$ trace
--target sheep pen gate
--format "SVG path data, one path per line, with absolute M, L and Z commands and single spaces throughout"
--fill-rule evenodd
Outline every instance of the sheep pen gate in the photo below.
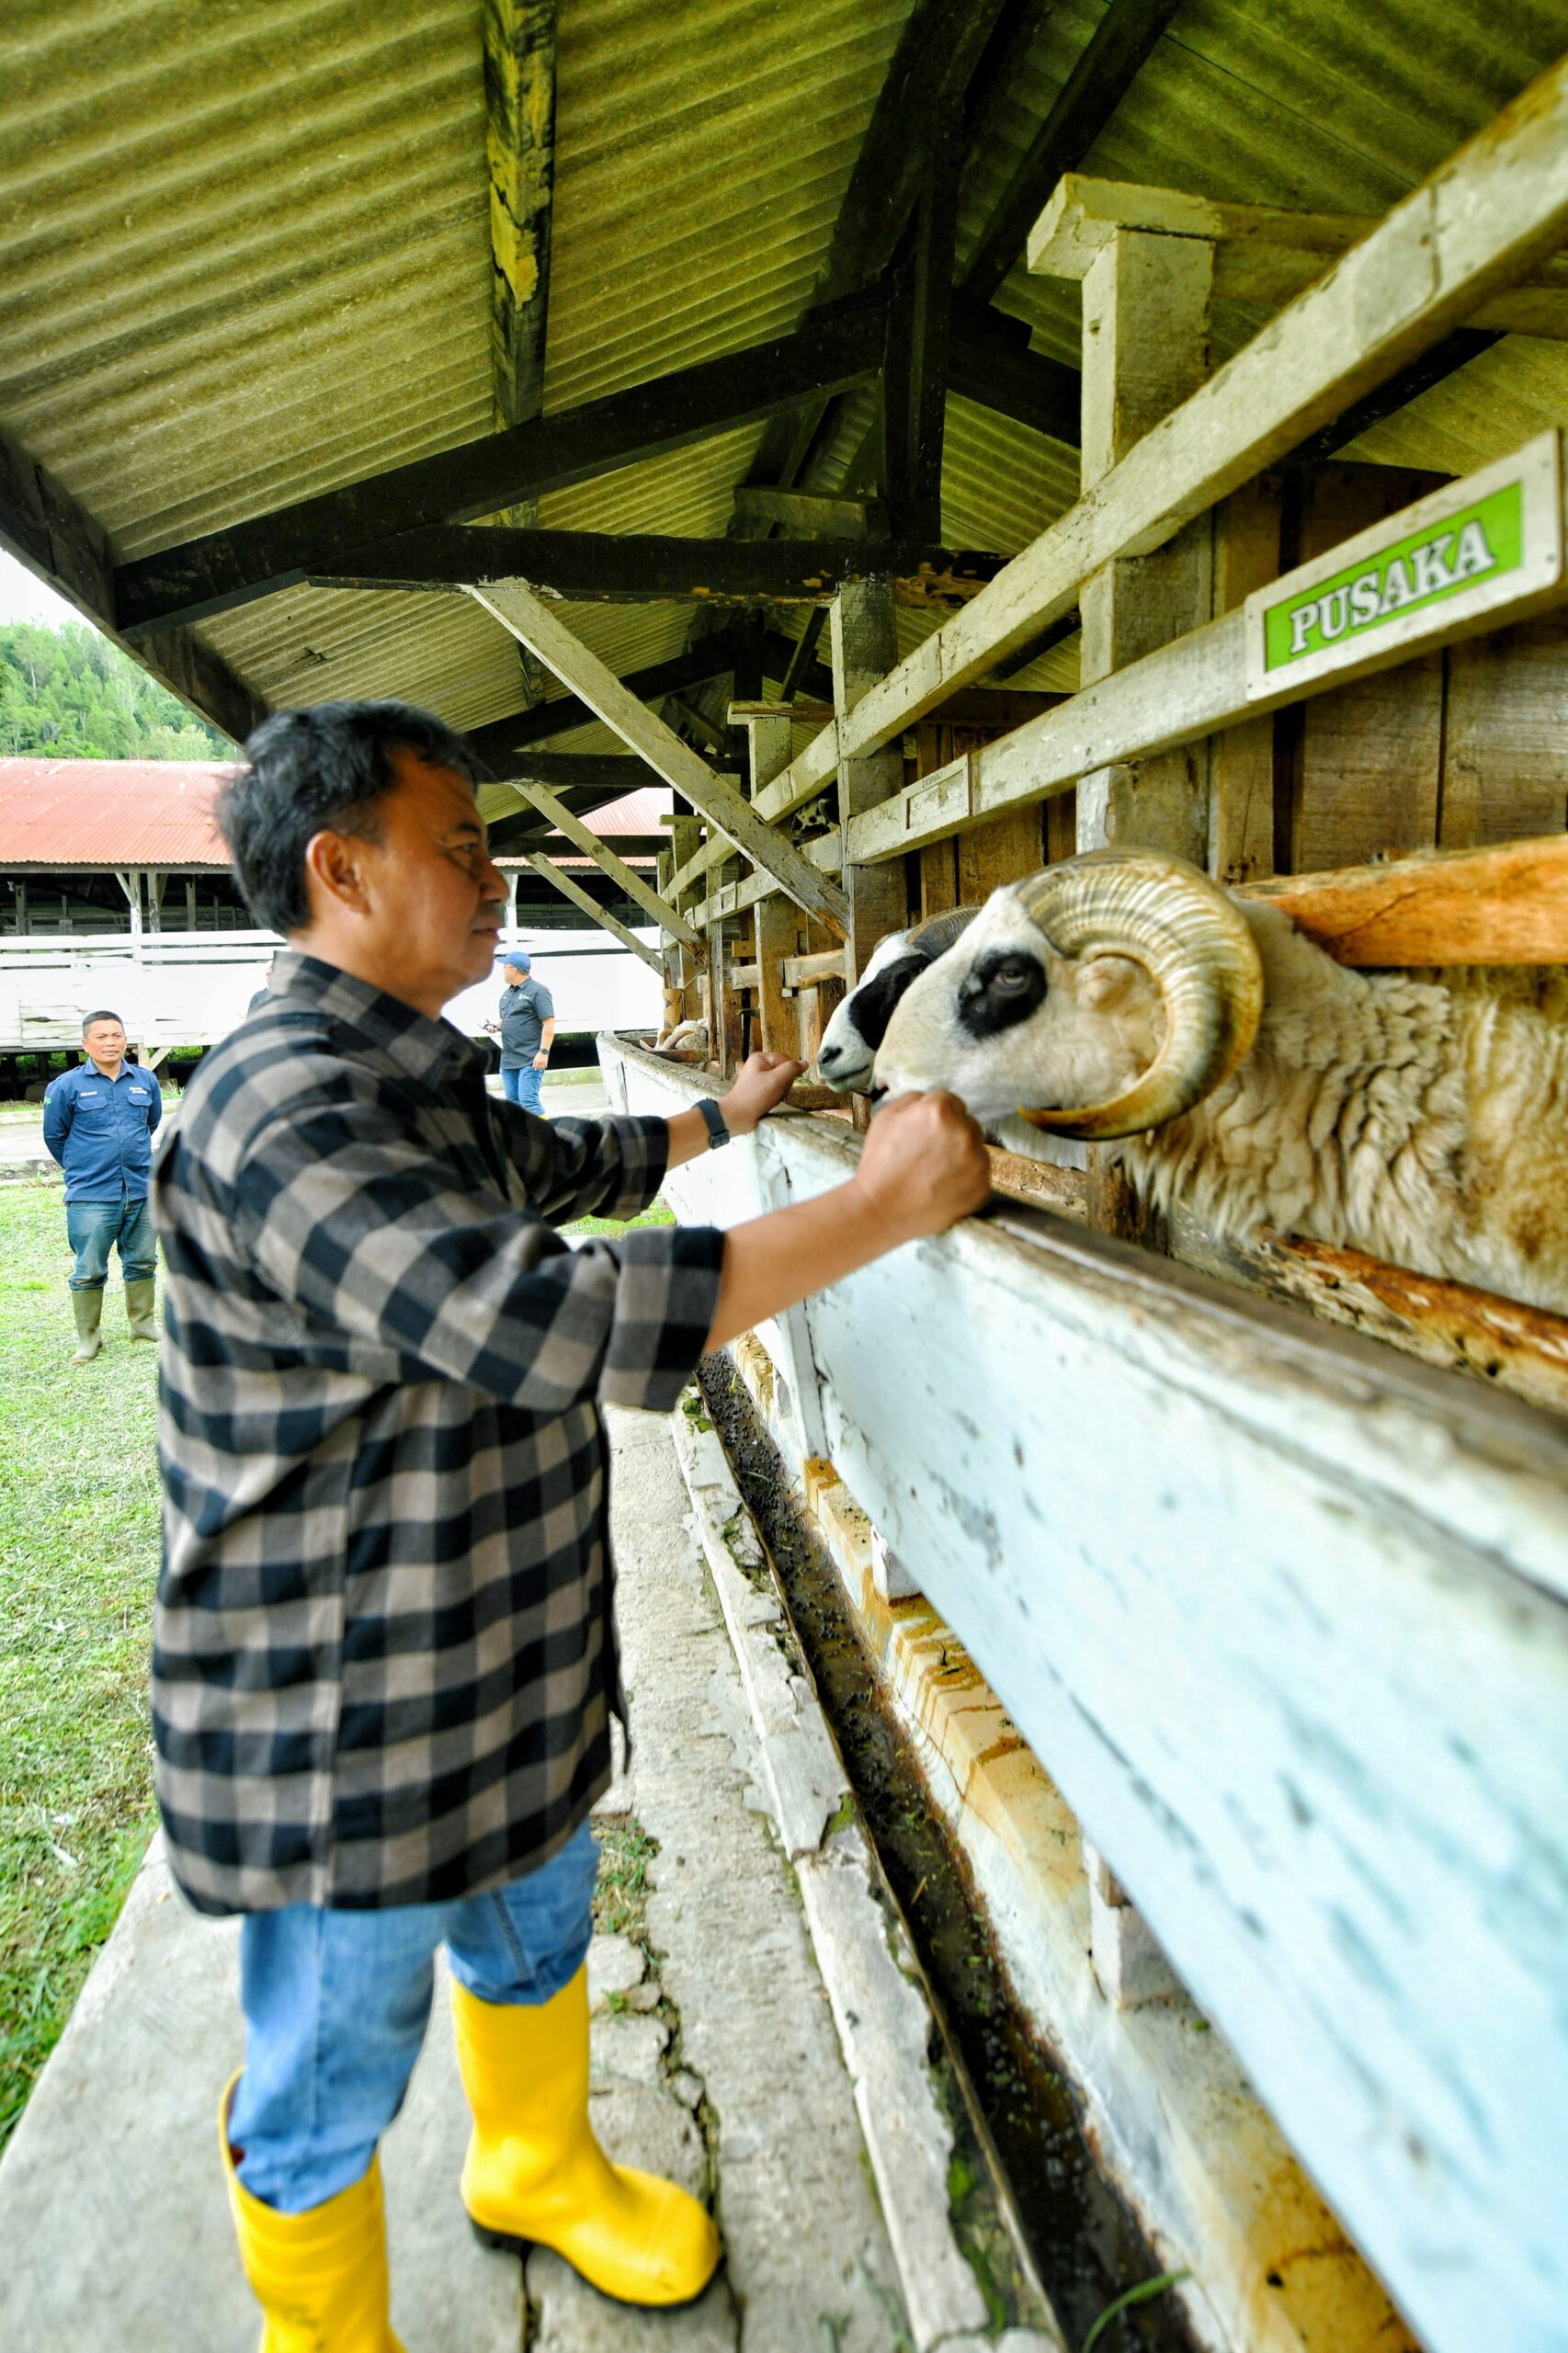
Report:
M 1227 2343 L 1353 2346 L 1398 2332 L 1341 2241 L 1308 2250 L 1346 2299 L 1328 2324 L 1283 2260 L 1214 2146 L 1141 2166 L 1137 2139 L 1219 2093 L 1168 2097 L 1155 2014 L 1184 1987 L 1220 2029 L 1264 2108 L 1432 2353 L 1540 2353 L 1564 2343 L 1568 1904 L 1568 1318 L 1288 1234 L 1223 1245 L 1180 1209 L 1158 1220 L 1093 1148 L 1080 1172 L 996 1157 L 993 1211 L 784 1315 L 734 1352 L 760 1413 L 830 1538 L 995 1916 L 1003 1955 L 1068 2055 L 1105 2144 L 1173 2261 L 1237 2234 L 1205 2279 L 1208 2325 Z M 1380 222 L 1228 205 L 1068 176 L 1035 230 L 1031 265 L 1084 286 L 1082 499 L 900 661 L 891 582 L 846 582 L 832 607 L 834 704 L 735 702 L 750 747 L 745 820 L 692 796 L 661 865 L 667 1015 L 707 1030 L 688 1069 L 625 1037 L 600 1040 L 612 1099 L 638 1111 L 690 1100 L 758 1043 L 812 1059 L 828 1013 L 887 933 L 1103 842 L 1177 851 L 1231 887 L 1269 898 L 1346 963 L 1431 972 L 1560 1008 L 1568 943 L 1568 662 L 1562 433 L 1554 426 L 1469 480 L 1332 460 L 1335 423 L 1460 324 L 1568 334 L 1568 290 L 1547 263 L 1568 226 L 1568 62 Z M 668 1188 L 682 1214 L 727 1223 L 826 1186 L 850 1166 L 864 1119 L 809 1082 L 753 1144 L 679 1173 Z M 1083 1848 L 1074 1896 L 943 1730 L 916 1659 L 933 1627 L 985 1677 L 999 1722 Z M 1079 691 L 1024 697 L 998 681 L 1080 616 Z M 1274 313 L 1221 368 L 1210 365 L 1219 296 Z M 511 624 L 550 659 L 516 600 Z

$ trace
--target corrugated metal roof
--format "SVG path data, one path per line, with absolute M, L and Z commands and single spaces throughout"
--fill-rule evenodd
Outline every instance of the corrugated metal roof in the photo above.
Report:
M 473 0 L 407 0 L 392 12 L 316 0 L 199 10 L 175 0 L 10 0 L 0 33 L 1 419 L 134 554 L 468 439 L 490 427 L 489 244 L 478 11 Z M 554 411 L 789 328 L 816 277 L 909 0 L 688 0 L 673 11 L 626 0 L 570 0 L 562 9 L 546 406 Z M 1459 10 L 1450 0 L 1385 0 L 1382 6 L 1187 0 L 1087 161 L 1093 171 L 1243 199 L 1378 211 L 1415 184 L 1554 56 L 1564 37 L 1561 0 L 1517 0 L 1506 11 Z M 299 589 L 218 619 L 203 632 L 273 702 L 348 692 L 403 694 L 468 727 L 502 716 L 526 700 L 516 645 L 462 597 Z M 1459 471 L 1518 444 L 1568 403 L 1568 349 L 1514 338 L 1364 438 L 1354 454 Z M 943 529 L 952 541 L 1012 551 L 1069 504 L 1075 488 L 1070 454 L 957 398 L 949 405 Z M 568 528 L 717 533 L 758 438 L 752 427 L 546 498 L 540 521 Z M 960 197 L 961 252 L 971 243 L 1102 13 L 1090 0 L 1056 0 Z M 665 658 L 686 642 L 689 608 L 569 608 L 564 616 L 618 671 Z M 1034 326 L 1037 347 L 1075 359 L 1077 293 L 1017 267 L 999 300 Z M 1061 648 L 1017 683 L 1070 684 L 1073 655 Z M 1216 322 L 1222 351 L 1258 324 L 1238 310 Z M 903 616 L 908 643 L 933 623 Z
M 211 867 L 227 870 L 230 861 L 212 813 L 216 793 L 236 771 L 233 764 L 9 758 L 0 758 L 0 868 L 37 865 L 50 867 Z
M 235 764 L 40 759 L 0 757 L 0 870 L 19 868 L 209 867 L 227 871 L 231 862 L 213 814 L 216 794 L 237 771 Z M 608 839 L 657 834 L 673 803 L 669 791 L 652 786 L 623 796 L 583 818 L 590 832 Z M 585 858 L 562 863 L 591 864 Z

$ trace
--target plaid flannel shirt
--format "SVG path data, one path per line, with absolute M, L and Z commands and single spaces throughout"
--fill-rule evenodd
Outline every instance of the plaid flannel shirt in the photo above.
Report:
M 563 1844 L 609 1779 L 608 1714 L 619 1699 L 611 1617 L 603 1401 L 668 1410 L 699 1358 L 716 1302 L 723 1238 L 712 1229 L 650 1228 L 571 1249 L 546 1222 L 592 1213 L 626 1219 L 648 1204 L 664 1176 L 668 1136 L 663 1120 L 544 1120 L 485 1096 L 481 1055 L 454 1030 L 318 961 L 280 957 L 267 1004 L 206 1061 L 155 1166 L 153 1202 L 167 1266 L 160 1435 L 166 1506 L 153 1670 L 157 1791 L 176 1877 L 199 1910 L 254 1912 L 293 1903 L 371 1907 L 449 1900 L 520 1877 Z

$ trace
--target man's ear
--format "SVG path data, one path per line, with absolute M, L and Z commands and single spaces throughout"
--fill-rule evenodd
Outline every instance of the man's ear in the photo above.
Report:
M 305 850 L 306 884 L 312 900 L 321 899 L 316 912 L 325 912 L 328 906 L 338 906 L 360 915 L 369 912 L 369 901 L 364 867 L 365 844 L 362 838 L 324 829 L 310 838 Z

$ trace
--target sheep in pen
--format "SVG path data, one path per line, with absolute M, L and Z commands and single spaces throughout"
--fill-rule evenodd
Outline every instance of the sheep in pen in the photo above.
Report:
M 1108 848 L 1062 862 L 995 892 L 942 955 L 911 972 L 875 1055 L 873 1094 L 947 1087 L 992 1131 L 1109 1143 L 1138 1189 L 1166 1210 L 1178 1194 L 1220 1236 L 1242 1242 L 1267 1229 L 1365 1251 L 1419 1272 L 1479 1285 L 1535 1305 L 1568 1313 L 1568 1027 L 1540 1003 L 1501 989 L 1467 991 L 1396 972 L 1365 973 L 1343 968 L 1270 904 L 1238 901 L 1183 860 L 1157 853 Z

